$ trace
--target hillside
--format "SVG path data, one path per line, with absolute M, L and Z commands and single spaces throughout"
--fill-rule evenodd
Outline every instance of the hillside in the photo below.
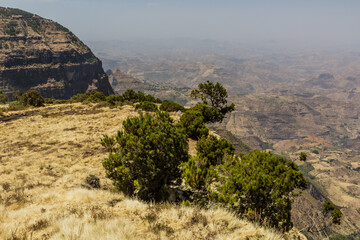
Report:
M 113 108 L 101 107 L 93 104 L 85 105 L 77 103 L 75 104 L 53 105 L 36 109 L 31 109 L 15 112 L 6 112 L 0 119 L 0 128 L 3 132 L 0 136 L 0 161 L 1 165 L 0 184 L 0 238 L 23 239 L 25 232 L 28 239 L 275 239 L 303 239 L 298 233 L 294 232 L 287 236 L 277 232 L 259 227 L 237 218 L 233 214 L 221 209 L 205 210 L 168 204 L 148 204 L 113 192 L 113 187 L 110 180 L 106 179 L 102 163 L 107 153 L 100 143 L 100 138 L 105 134 L 114 135 L 121 127 L 122 120 L 138 114 L 131 105 Z M 100 189 L 93 189 L 85 179 L 91 174 L 100 178 Z M 175 114 L 173 119 L 178 119 L 179 115 Z
M 66 28 L 55 22 L 18 9 L 4 8 L 0 7 L 0 89 L 10 96 L 13 91 L 19 91 L 24 92 L 30 89 L 34 89 L 40 92 L 42 96 L 50 98 L 70 98 L 73 94 L 82 93 L 88 90 L 97 90 L 102 92 L 107 95 L 112 94 L 113 91 L 103 70 L 101 61 L 92 53 L 90 49 L 71 32 Z
M 359 191 L 360 127 L 359 123 L 360 111 L 359 107 L 360 97 L 360 56 L 358 51 L 345 51 L 337 48 L 324 50 L 317 49 L 277 47 L 270 43 L 259 46 L 230 42 L 182 40 L 168 41 L 144 41 L 132 42 L 120 41 L 90 43 L 94 50 L 104 62 L 105 68 L 119 69 L 127 74 L 150 81 L 194 88 L 201 82 L 208 80 L 218 81 L 229 90 L 229 102 L 235 102 L 236 110 L 222 124 L 211 125 L 211 129 L 226 131 L 252 148 L 269 149 L 282 156 L 286 156 L 296 162 L 312 183 L 311 188 L 295 201 L 292 214 L 295 226 L 303 231 L 309 238 L 318 239 L 343 235 L 345 239 L 358 239 L 360 234 L 359 209 L 360 198 Z M 323 231 L 325 222 L 321 210 L 321 204 L 327 198 L 340 208 L 344 215 L 341 226 L 331 226 Z M 304 164 L 298 160 L 301 151 L 308 153 L 308 162 Z M 312 232 L 305 230 L 310 226 L 314 226 Z M 194 102 L 189 101 L 186 105 L 191 106 Z

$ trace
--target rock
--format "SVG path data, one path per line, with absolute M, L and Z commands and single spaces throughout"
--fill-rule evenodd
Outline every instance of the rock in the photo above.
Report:
M 107 95 L 114 94 L 113 90 L 103 69 L 101 61 L 92 53 L 90 49 L 71 32 L 66 28 L 55 22 L 18 9 L 6 8 L 0 7 L 0 90 L 9 95 L 14 91 L 19 91 L 24 92 L 30 89 L 38 90 L 43 97 L 59 99 L 66 99 L 77 93 L 83 93 L 90 90 L 100 91 Z

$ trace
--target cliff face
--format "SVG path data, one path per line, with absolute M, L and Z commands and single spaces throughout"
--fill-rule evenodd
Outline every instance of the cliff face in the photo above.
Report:
M 94 90 L 101 91 L 106 95 L 114 93 L 107 76 L 103 70 L 101 61 L 93 54 L 89 48 L 72 33 L 69 30 L 55 22 L 21 10 L 0 7 L 0 89 L 9 94 L 17 90 L 22 92 L 32 89 L 38 90 L 43 97 L 60 98 L 69 98 L 73 95 L 79 93 L 83 93 L 89 90 Z

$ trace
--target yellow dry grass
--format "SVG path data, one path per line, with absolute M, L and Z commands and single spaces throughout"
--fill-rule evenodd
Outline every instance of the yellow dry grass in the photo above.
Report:
M 160 205 L 145 203 L 113 192 L 111 183 L 106 177 L 101 163 L 108 154 L 100 144 L 100 139 L 104 134 L 113 135 L 121 128 L 121 122 L 128 117 L 138 115 L 130 105 L 119 108 L 100 108 L 79 104 L 50 106 L 18 112 L 6 112 L 5 115 L 18 116 L 8 121 L 0 121 L 0 239 L 278 239 L 291 238 L 269 229 L 265 229 L 235 217 L 230 213 L 220 209 L 208 211 L 190 207 L 182 207 L 169 204 Z M 90 173 L 100 178 L 101 189 L 97 190 L 84 188 L 85 180 Z

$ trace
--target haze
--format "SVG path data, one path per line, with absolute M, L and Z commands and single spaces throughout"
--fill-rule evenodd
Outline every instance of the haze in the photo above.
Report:
M 183 0 L 179 1 L 173 0 L 126 0 L 122 1 L 116 0 L 0 0 L 0 6 L 19 8 L 56 21 L 67 27 L 82 39 L 86 41 L 113 40 L 158 39 L 162 40 L 183 38 L 194 39 L 211 39 L 221 41 L 240 41 L 244 43 L 262 43 L 271 42 L 279 44 L 294 44 L 308 46 L 316 46 L 341 47 L 351 49 L 360 49 L 360 30 L 359 26 L 360 18 L 360 1 L 346 0 L 339 1 L 329 0 L 271 0 L 245 1 L 237 0 Z

